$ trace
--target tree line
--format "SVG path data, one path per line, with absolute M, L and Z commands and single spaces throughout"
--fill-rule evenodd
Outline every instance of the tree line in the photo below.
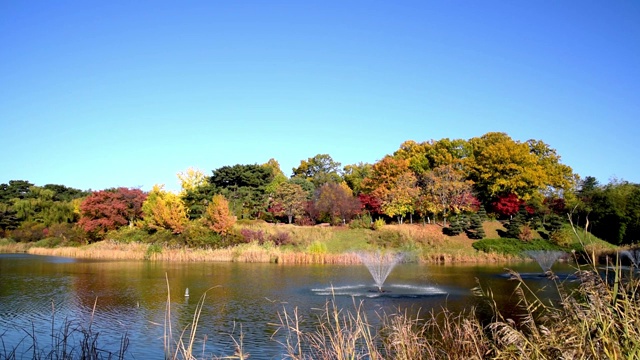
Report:
M 127 226 L 146 230 L 150 233 L 162 231 L 187 238 L 214 236 L 218 239 L 233 239 L 233 222 L 245 219 L 311 225 L 321 223 L 367 227 L 382 223 L 429 222 L 438 221 L 454 234 L 463 222 L 476 227 L 482 217 L 514 220 L 510 236 L 521 236 L 532 227 L 565 221 L 570 218 L 578 224 L 588 225 L 594 234 L 614 244 L 632 243 L 640 238 L 640 185 L 617 180 L 601 186 L 594 177 L 579 178 L 561 159 L 555 150 L 540 140 L 516 141 L 504 133 L 493 132 L 467 140 L 447 138 L 422 142 L 406 141 L 393 153 L 372 164 L 362 162 L 344 166 L 327 154 L 320 154 L 302 161 L 287 177 L 274 158 L 263 164 L 239 164 L 221 167 L 212 171 L 210 176 L 191 168 L 177 175 L 181 184 L 181 193 L 171 193 L 158 184 L 149 192 L 127 188 L 115 188 L 96 191 L 83 191 L 60 185 L 36 186 L 24 180 L 13 180 L 0 186 L 0 235 L 24 241 L 35 241 L 48 237 L 77 238 L 85 242 L 103 239 L 109 231 Z

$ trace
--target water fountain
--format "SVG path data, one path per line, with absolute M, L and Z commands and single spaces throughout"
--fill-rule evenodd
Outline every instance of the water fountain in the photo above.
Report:
M 376 251 L 374 252 L 358 252 L 357 254 L 361 261 L 367 268 L 371 274 L 379 293 L 385 292 L 382 287 L 386 279 L 396 265 L 404 259 L 405 255 L 402 253 L 387 253 L 380 251 Z
M 621 251 L 620 254 L 629 258 L 631 262 L 632 266 L 633 266 L 637 269 L 640 269 L 640 248 L 638 249 L 634 249 Z
M 528 256 L 535 260 L 543 270 L 544 274 L 546 274 L 551 271 L 551 268 L 558 259 L 566 253 L 562 251 L 542 250 L 532 250 L 523 252 Z
M 394 268 L 405 259 L 405 253 L 385 252 L 379 250 L 377 251 L 362 251 L 354 253 L 366 267 L 371 275 L 375 284 L 375 288 L 371 288 L 371 285 L 360 283 L 350 283 L 348 281 L 341 281 L 341 284 L 324 287 L 315 287 L 310 290 L 315 294 L 322 296 L 341 296 L 394 299 L 413 299 L 447 295 L 448 291 L 442 287 L 423 283 L 398 283 L 388 284 L 383 287 L 387 278 Z

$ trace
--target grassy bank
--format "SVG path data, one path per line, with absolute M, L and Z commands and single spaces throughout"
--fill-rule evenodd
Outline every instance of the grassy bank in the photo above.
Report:
M 353 229 L 346 227 L 336 227 L 277 225 L 258 222 L 250 222 L 237 225 L 236 233 L 244 235 L 248 242 L 221 248 L 197 248 L 171 243 L 171 234 L 150 235 L 139 229 L 125 228 L 109 233 L 105 240 L 87 245 L 64 246 L 64 242 L 47 239 L 34 243 L 16 243 L 6 239 L 0 240 L 0 252 L 26 252 L 32 254 L 94 259 L 175 261 L 260 262 L 284 264 L 306 264 L 310 263 L 341 264 L 359 263 L 359 259 L 352 252 L 373 249 L 389 249 L 406 252 L 408 261 L 427 263 L 476 263 L 520 261 L 522 251 L 537 248 L 559 247 L 541 239 L 525 243 L 515 239 L 499 239 L 499 233 L 505 230 L 500 222 L 491 221 L 484 224 L 485 231 L 489 239 L 479 241 L 470 239 L 463 233 L 456 236 L 445 236 L 440 225 L 426 224 L 388 225 L 379 230 Z M 601 253 L 614 251 L 615 247 L 596 239 L 586 244 L 589 252 Z M 575 241 L 570 241 L 562 248 L 569 251 L 586 245 Z M 286 240 L 276 246 L 272 239 Z
M 360 263 L 359 259 L 353 253 L 357 251 L 381 248 L 407 252 L 409 261 L 431 263 L 509 262 L 517 256 L 480 252 L 471 247 L 474 241 L 464 236 L 449 237 L 442 234 L 442 228 L 437 225 L 390 225 L 381 230 L 351 229 L 344 227 L 306 227 L 257 223 L 243 225 L 238 231 L 248 231 L 257 238 L 251 242 L 223 248 L 209 249 L 178 247 L 160 243 L 148 243 L 148 239 L 129 235 L 131 231 L 126 229 L 112 234 L 105 240 L 83 246 L 63 246 L 47 247 L 45 242 L 28 245 L 8 242 L 0 243 L 0 252 L 26 252 L 31 254 L 93 259 L 176 261 L 262 262 L 306 264 L 310 263 L 341 264 Z M 276 246 L 273 242 L 261 240 L 279 237 L 290 239 L 289 243 Z

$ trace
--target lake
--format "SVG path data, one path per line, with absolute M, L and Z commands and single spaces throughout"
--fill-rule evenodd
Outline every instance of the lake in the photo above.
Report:
M 198 342 L 194 354 L 201 355 L 205 338 L 205 355 L 226 356 L 233 355 L 235 342 L 242 331 L 244 350 L 251 354 L 251 359 L 276 359 L 282 356 L 283 348 L 273 336 L 279 322 L 278 313 L 297 308 L 310 328 L 317 312 L 333 297 L 340 307 L 351 309 L 361 301 L 368 316 L 373 322 L 381 312 L 391 313 L 403 308 L 413 315 L 444 307 L 457 311 L 479 304 L 479 300 L 471 295 L 471 289 L 479 284 L 492 290 L 502 309 L 508 314 L 514 309 L 516 300 L 512 295 L 515 283 L 507 279 L 503 265 L 435 265 L 399 264 L 386 279 L 383 295 L 369 290 L 374 288 L 372 276 L 363 265 L 293 265 L 201 262 L 197 263 L 134 261 L 94 261 L 22 254 L 0 254 L 0 359 L 15 348 L 18 358 L 32 358 L 32 335 L 37 339 L 38 348 L 46 351 L 65 324 L 89 328 L 99 335 L 97 343 L 106 351 L 117 352 L 124 334 L 128 337 L 127 359 L 160 359 L 164 357 L 163 346 L 167 301 L 169 296 L 172 328 L 175 337 L 191 323 L 198 301 L 207 292 L 197 330 Z M 554 297 L 552 282 L 536 275 L 542 271 L 534 261 L 507 266 L 524 274 L 529 285 L 543 292 L 543 296 Z M 570 264 L 555 263 L 553 271 L 569 274 L 575 272 Z M 190 297 L 184 297 L 188 287 Z

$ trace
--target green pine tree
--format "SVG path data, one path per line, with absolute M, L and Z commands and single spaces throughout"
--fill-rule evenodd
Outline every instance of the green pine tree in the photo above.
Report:
M 477 214 L 480 218 L 481 221 L 486 221 L 488 217 L 487 218 L 487 213 L 485 208 L 484 205 L 481 205 L 477 213 Z
M 448 229 L 449 234 L 453 236 L 457 235 L 463 232 L 463 230 L 461 222 L 459 217 L 456 217 L 451 220 L 450 225 Z
M 475 214 L 471 219 L 471 224 L 470 228 L 468 232 L 468 236 L 473 239 L 483 239 L 486 235 L 484 231 L 483 224 L 483 222 L 480 216 L 481 215 Z

